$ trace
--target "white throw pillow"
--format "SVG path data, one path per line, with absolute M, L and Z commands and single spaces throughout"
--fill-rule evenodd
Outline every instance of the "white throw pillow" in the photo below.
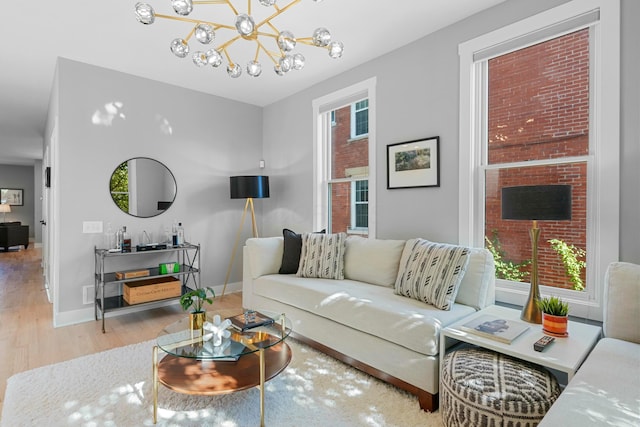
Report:
M 389 240 L 364 238 L 357 236 L 349 236 L 346 240 L 344 275 L 346 279 L 356 280 L 371 284 L 390 287 L 394 286 L 397 276 L 400 259 L 405 244 L 405 240 Z
M 346 233 L 327 234 L 306 233 L 302 235 L 302 244 L 299 267 L 296 275 L 300 277 L 319 278 L 335 279 L 340 280 L 344 279 L 344 257 Z
M 443 310 L 449 310 L 453 304 L 468 263 L 470 250 L 466 247 L 432 242 L 422 239 L 412 239 L 406 243 L 401 260 L 397 279 L 395 285 L 395 294 L 416 299 L 432 305 Z
M 492 255 L 486 248 L 470 248 L 469 261 L 458 291 L 455 302 L 473 307 L 479 310 L 495 303 L 495 263 Z

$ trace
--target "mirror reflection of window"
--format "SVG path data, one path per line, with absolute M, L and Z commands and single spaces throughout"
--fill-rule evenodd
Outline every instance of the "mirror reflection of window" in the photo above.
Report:
M 113 172 L 110 181 L 110 193 L 115 205 L 124 212 L 137 217 L 151 217 L 161 214 L 170 207 L 176 196 L 177 188 L 174 176 L 166 166 L 153 159 L 140 157 L 130 159 L 120 164 Z

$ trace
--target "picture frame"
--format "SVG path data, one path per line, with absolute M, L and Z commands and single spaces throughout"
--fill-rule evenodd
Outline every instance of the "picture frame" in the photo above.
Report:
M 14 206 L 23 206 L 24 204 L 23 189 L 0 188 L 0 203 L 5 203 Z
M 420 187 L 440 187 L 440 177 L 439 136 L 432 137 L 414 140 L 387 145 L 387 189 L 415 188 Z

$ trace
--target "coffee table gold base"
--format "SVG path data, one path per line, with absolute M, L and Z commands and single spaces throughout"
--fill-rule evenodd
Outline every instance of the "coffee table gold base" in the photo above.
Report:
M 260 423 L 264 427 L 264 403 L 265 383 L 279 374 L 287 367 L 291 360 L 292 355 L 291 348 L 283 342 L 266 349 L 260 348 L 257 352 L 244 355 L 234 362 L 228 362 L 209 360 L 201 360 L 167 355 L 158 361 L 158 346 L 153 347 L 153 422 L 157 424 L 158 394 L 159 383 L 178 393 L 200 395 L 213 395 L 224 394 L 248 389 L 257 386 L 260 391 Z

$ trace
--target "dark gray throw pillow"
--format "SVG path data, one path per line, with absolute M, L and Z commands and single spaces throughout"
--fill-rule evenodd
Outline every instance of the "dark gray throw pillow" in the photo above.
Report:
M 279 274 L 296 274 L 298 270 L 301 252 L 302 242 L 302 235 L 288 229 L 283 229 L 284 247 L 281 266 L 279 270 Z M 324 233 L 327 231 L 323 230 L 318 233 Z

